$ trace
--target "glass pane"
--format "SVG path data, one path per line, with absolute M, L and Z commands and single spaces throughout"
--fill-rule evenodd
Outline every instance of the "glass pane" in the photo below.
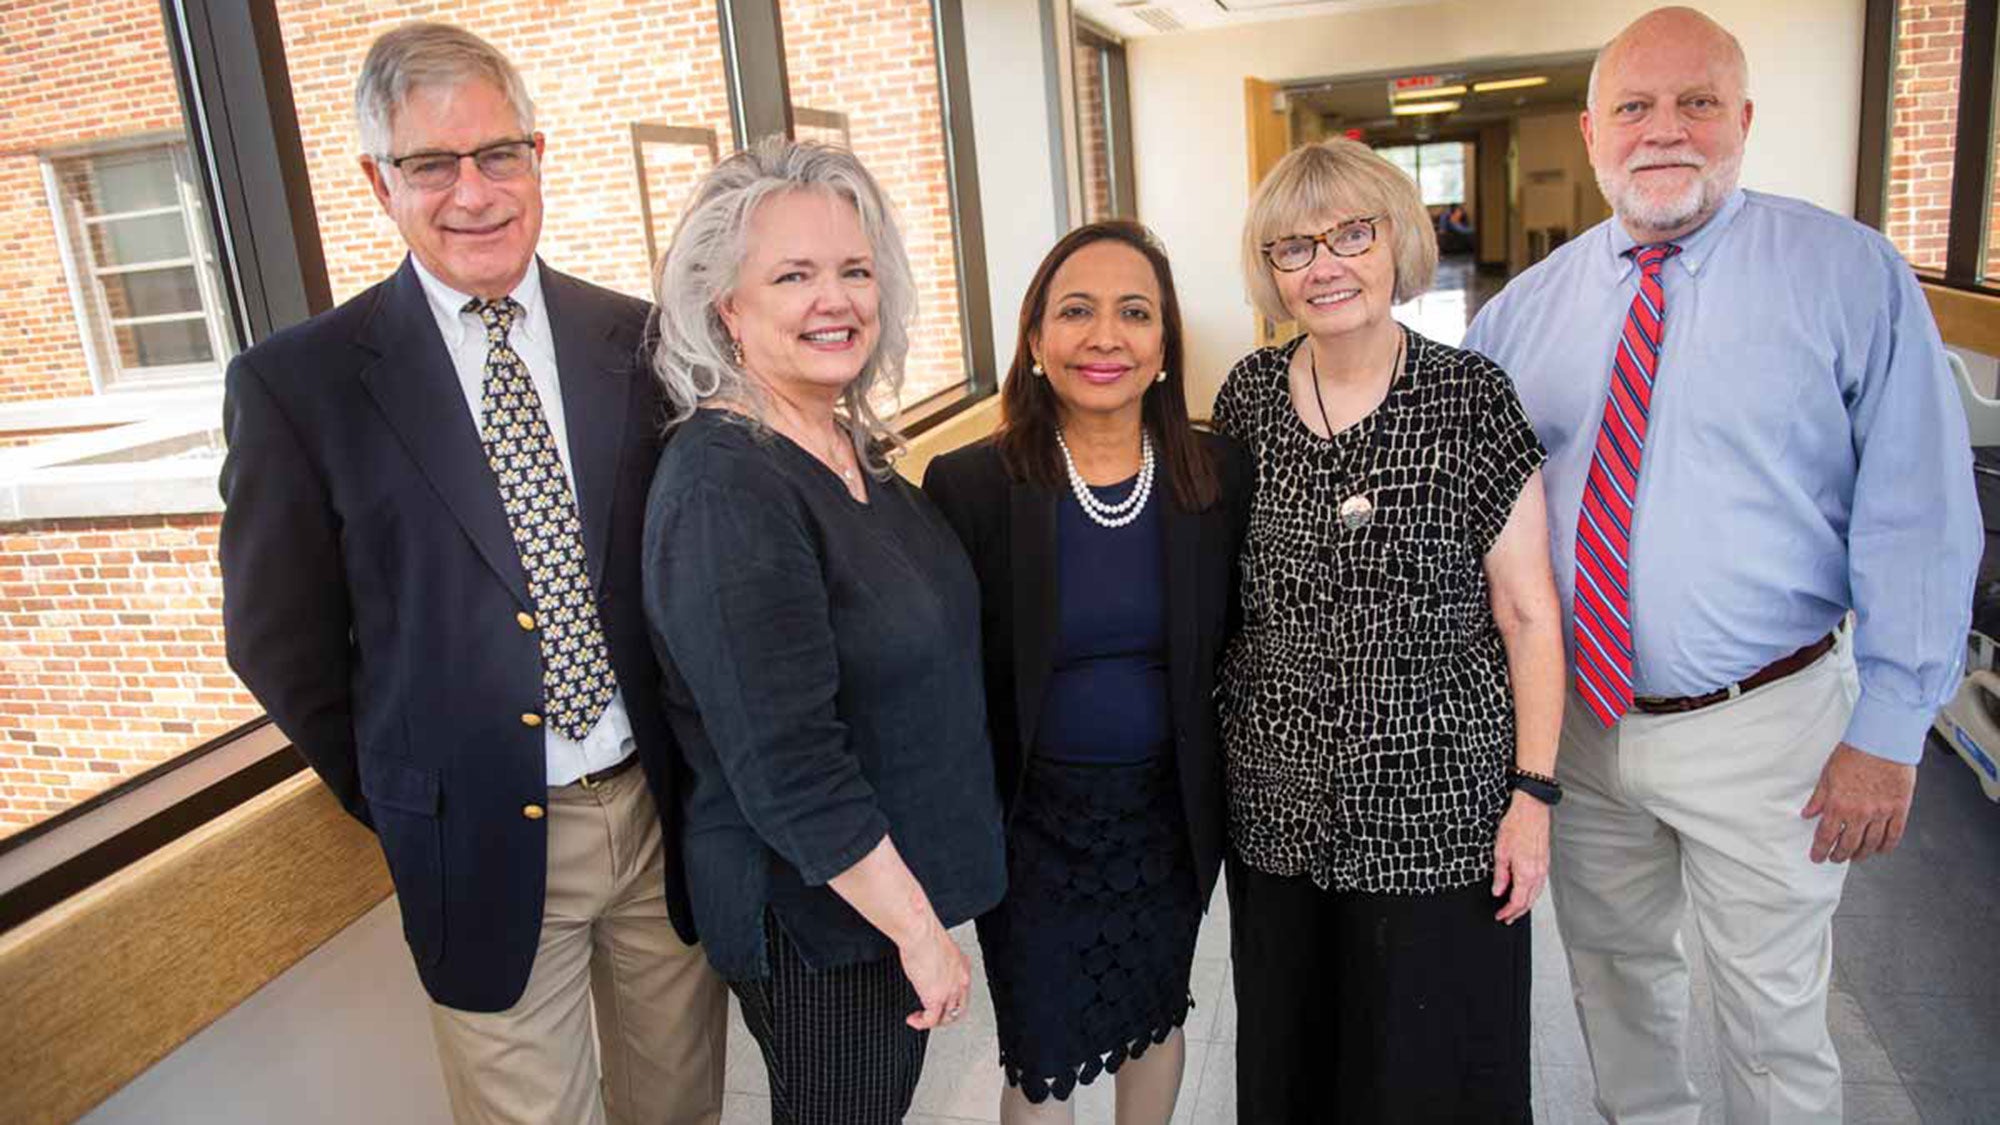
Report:
M 794 135 L 796 139 L 846 148 L 852 148 L 851 134 L 848 123 L 844 115 L 802 106 L 794 106 Z
M 166 149 L 154 148 L 131 153 L 100 156 L 90 161 L 96 192 L 96 214 L 107 214 L 179 206 L 176 178 L 170 154 Z
M 1423 201 L 1428 206 L 1439 206 L 1463 201 L 1463 161 L 1464 145 L 1457 143 L 1424 145 L 1421 149 L 1421 174 L 1419 184 Z
M 1096 46 L 1079 40 L 1075 49 L 1075 92 L 1082 171 L 1084 221 L 1091 222 L 1114 217 L 1115 205 L 1112 196 L 1112 178 L 1106 79 L 1103 51 Z
M 913 268 L 918 298 L 902 401 L 905 406 L 965 381 L 955 253 L 931 9 L 927 0 L 802 0 L 781 4 L 787 68 L 793 105 L 845 115 L 853 150 L 866 163 L 896 207 Z
M 131 273 L 111 275 L 103 279 L 107 303 L 114 318 L 139 317 L 187 313 L 202 313 L 202 297 L 193 267 L 176 267 L 165 269 L 136 271 Z
M 1391 146 L 1377 149 L 1376 153 L 1415 179 L 1418 172 L 1418 148 L 1414 146 Z
M 99 267 L 127 265 L 188 258 L 187 220 L 177 209 L 174 213 L 130 218 L 119 218 L 87 225 Z
M 0 644 L 0 836 L 7 836 L 229 731 L 259 712 L 231 674 L 223 654 L 213 485 L 191 496 L 153 487 L 170 455 L 212 481 L 220 456 L 204 437 L 220 416 L 219 360 L 203 295 L 225 289 L 198 281 L 193 267 L 98 278 L 98 266 L 188 253 L 175 153 L 185 150 L 185 120 L 158 4 L 11 5 L 0 23 L 10 46 L 0 56 L 0 237 L 7 282 L 0 286 L 0 320 L 7 342 L 0 370 L 0 401 L 82 409 L 101 389 L 146 376 L 149 364 L 201 364 L 216 375 L 214 407 L 193 413 L 184 432 L 151 432 L 145 446 L 106 451 L 91 501 L 116 492 L 129 515 L 68 515 L 0 524 Z M 42 464 L 52 437 L 0 423 L 0 445 Z M 36 468 L 0 469 L 0 489 L 37 494 L 43 477 Z M 200 319 L 118 330 L 112 316 L 200 313 Z M 172 208 L 157 218 L 89 225 L 88 216 Z
M 684 207 L 702 175 L 714 165 L 710 147 L 716 142 L 710 133 L 700 144 L 685 140 L 640 141 L 639 148 L 640 174 L 646 193 L 646 206 L 651 222 L 650 234 L 654 255 L 664 252 Z
M 1965 0 L 1902 0 L 1897 6 L 1897 39 L 1894 76 L 1885 232 L 1915 268 L 1942 271 L 1945 262 L 1955 151 Z
M 279 0 L 277 7 L 333 296 L 341 301 L 393 273 L 405 255 L 404 243 L 371 194 L 356 160 L 359 148 L 352 106 L 354 77 L 370 43 L 381 33 L 412 19 L 444 19 L 474 31 L 508 55 L 520 71 L 537 108 L 535 126 L 548 137 L 542 171 L 545 214 L 538 250 L 547 266 L 649 300 L 652 279 L 631 129 L 634 124 L 714 131 L 721 154 L 733 151 L 715 0 L 601 0 L 588 4 L 535 4 L 528 19 L 519 3 L 469 0 L 443 10 L 427 0 L 384 2 Z M 668 154 L 666 145 L 642 145 L 655 241 L 663 251 L 695 171 L 708 168 L 707 151 Z
M 120 351 L 122 366 L 134 369 L 172 366 L 204 362 L 212 357 L 205 321 L 188 320 L 126 326 L 116 329 L 114 334 Z
M 1990 282 L 2000 278 L 2000 167 L 1992 173 L 1991 195 L 1987 220 L 1987 252 L 1982 271 L 1982 279 Z M 1992 161 L 2000 162 L 2000 116 L 1996 116 L 1995 134 L 1990 151 Z

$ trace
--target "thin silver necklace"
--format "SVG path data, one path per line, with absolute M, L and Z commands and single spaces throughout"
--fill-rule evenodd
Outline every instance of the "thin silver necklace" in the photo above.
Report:
M 1155 454 L 1149 435 L 1141 431 L 1142 452 L 1140 469 L 1135 486 L 1125 499 L 1114 504 L 1099 500 L 1079 472 L 1062 432 L 1059 428 L 1056 434 L 1072 492 L 1087 517 L 1100 526 L 1110 529 L 1126 526 L 1138 518 L 1146 504 L 1151 492 L 1155 474 Z
M 1371 523 L 1376 510 L 1368 489 L 1375 467 L 1381 462 L 1384 446 L 1383 419 L 1377 418 L 1369 434 L 1370 455 L 1368 467 L 1360 474 L 1361 488 L 1341 501 L 1337 514 L 1341 526 L 1348 531 L 1359 531 Z M 1317 405 L 1328 440 L 1332 441 L 1334 434 L 1317 375 L 1316 353 L 1309 338 L 1304 345 L 1308 353 L 1309 371 Z M 1377 411 L 1387 404 L 1389 394 L 1393 392 L 1396 378 L 1402 366 L 1407 340 L 1398 329 L 1398 340 L 1389 373 L 1389 381 L 1382 404 L 1377 405 Z

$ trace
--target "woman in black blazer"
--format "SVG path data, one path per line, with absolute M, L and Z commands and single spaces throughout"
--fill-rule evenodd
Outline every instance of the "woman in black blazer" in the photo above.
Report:
M 1000 1119 L 1007 1124 L 1071 1121 L 1071 1093 L 1103 1071 L 1116 1072 L 1119 1122 L 1169 1121 L 1180 1085 L 1193 944 L 1226 847 L 1223 774 L 1212 695 L 1216 664 L 1233 610 L 1233 574 L 1255 472 L 1247 453 L 1231 440 L 1191 428 L 1184 400 L 1180 317 L 1168 261 L 1148 230 L 1133 223 L 1111 222 L 1080 227 L 1059 241 L 1039 267 L 1022 305 L 1018 348 L 1002 394 L 1002 427 L 993 438 L 932 461 L 923 486 L 963 540 L 979 578 L 988 716 L 1008 826 L 1009 896 L 978 921 L 1006 1073 Z

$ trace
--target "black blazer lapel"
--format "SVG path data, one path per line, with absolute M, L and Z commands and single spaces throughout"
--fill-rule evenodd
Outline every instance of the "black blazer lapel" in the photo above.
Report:
M 1184 511 L 1166 495 L 1158 495 L 1153 502 L 1160 504 L 1165 527 L 1167 576 L 1168 658 L 1172 712 L 1178 728 L 1188 716 L 1196 715 L 1201 701 L 1194 699 L 1197 665 L 1200 658 L 1199 630 L 1202 610 L 1200 602 L 1201 533 L 1204 516 Z
M 1016 601 L 1014 651 L 1017 726 L 1023 762 L 1031 755 L 1047 680 L 1051 670 L 1059 610 L 1055 572 L 1057 545 L 1055 502 L 1046 492 L 1025 481 L 1010 482 L 1010 563 Z
M 624 450 L 637 341 L 620 338 L 615 320 L 568 277 L 538 264 L 559 373 L 569 458 L 576 491 L 587 562 L 593 587 L 602 585 L 619 458 Z
M 524 571 L 475 422 L 413 266 L 407 258 L 399 271 L 385 284 L 379 302 L 359 333 L 358 343 L 377 357 L 359 376 L 410 455 L 445 502 L 487 564 L 525 608 L 533 608 Z

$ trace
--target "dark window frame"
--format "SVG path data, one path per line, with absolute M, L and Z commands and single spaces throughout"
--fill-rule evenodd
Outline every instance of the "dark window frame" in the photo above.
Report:
M 224 316 L 245 346 L 334 306 L 274 0 L 160 0 L 163 26 L 186 119 L 190 154 L 205 197 L 213 247 L 223 263 Z M 0 842 L 0 866 L 29 852 L 45 852 L 0 883 L 0 933 L 8 930 L 300 772 L 305 764 L 264 716 L 134 776 Z M 931 0 L 960 296 L 966 382 L 905 407 L 906 436 L 916 436 L 997 393 L 961 0 Z M 794 131 L 777 0 L 716 0 L 733 132 L 739 139 Z M 185 784 L 198 773 L 206 779 L 185 795 L 162 798 L 177 777 Z M 642 139 L 634 126 L 635 161 Z
M 1137 210 L 1127 57 L 1123 43 L 1078 17 L 1073 28 L 1074 45 L 1097 53 L 1102 79 L 1103 105 L 1097 108 L 1104 114 L 1112 212 L 1116 218 L 1137 220 Z M 1078 119 L 1074 126 L 1080 143 L 1083 132 L 1081 117 L 1088 110 L 1080 97 L 1075 99 Z M 1078 163 L 1087 159 L 1079 142 Z
M 1916 270 L 1924 282 L 1974 292 L 2000 296 L 2000 277 L 1981 276 L 1988 251 L 1996 159 L 1995 114 L 1996 51 L 2000 51 L 2000 4 L 1970 0 L 1965 8 L 1946 260 L 1943 271 Z M 1898 0 L 1866 0 L 1861 111 L 1854 217 L 1882 231 L 1886 223 L 1896 61 Z

